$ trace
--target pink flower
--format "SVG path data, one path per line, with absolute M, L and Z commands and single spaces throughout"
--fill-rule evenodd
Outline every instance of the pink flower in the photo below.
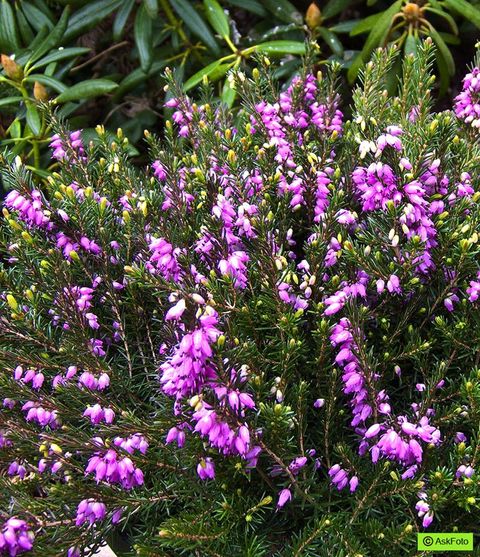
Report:
M 286 503 L 292 499 L 292 494 L 290 490 L 288 489 L 284 489 L 280 491 L 278 500 L 277 505 L 277 509 L 282 508 Z

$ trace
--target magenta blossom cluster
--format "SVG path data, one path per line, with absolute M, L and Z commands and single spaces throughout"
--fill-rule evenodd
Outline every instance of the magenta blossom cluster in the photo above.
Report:
M 113 484 L 119 484 L 125 489 L 129 490 L 144 483 L 144 476 L 142 470 L 136 466 L 129 456 L 123 456 L 113 449 L 109 449 L 105 451 L 99 451 L 89 459 L 84 475 L 94 474 L 97 484 L 103 481 Z M 96 444 L 104 444 L 99 439 Z
M 30 551 L 33 547 L 34 535 L 26 522 L 15 517 L 10 517 L 0 528 L 0 554 L 14 557 L 25 552 Z
M 467 124 L 475 128 L 480 128 L 480 68 L 475 67 L 463 78 L 463 89 L 455 98 L 454 110 L 457 117 L 461 119 Z

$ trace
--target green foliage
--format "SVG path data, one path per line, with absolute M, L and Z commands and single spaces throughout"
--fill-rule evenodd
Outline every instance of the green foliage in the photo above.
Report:
M 353 93 L 352 117 L 341 126 L 338 120 L 338 63 L 313 76 L 310 67 L 301 68 L 299 80 L 280 98 L 270 61 L 261 56 L 251 75 L 237 71 L 228 83 L 243 102 L 238 113 L 215 101 L 215 86 L 205 80 L 194 104 L 168 71 L 168 94 L 180 125 L 167 121 L 161 138 L 145 134 L 155 168 L 133 165 L 129 141 L 120 129 L 113 137 L 101 126 L 83 136 L 83 147 L 75 146 L 58 112 L 45 117 L 66 151 L 40 191 L 23 162 L 9 153 L 4 161 L 6 185 L 15 191 L 7 200 L 0 232 L 0 389 L 6 401 L 0 411 L 0 522 L 15 514 L 27 521 L 35 535 L 35 555 L 58 557 L 74 546 L 85 556 L 103 540 L 123 536 L 130 556 L 401 557 L 415 554 L 416 533 L 424 527 L 415 507 L 421 493 L 434 515 L 433 530 L 479 532 L 480 484 L 478 471 L 480 407 L 480 315 L 474 293 L 479 290 L 480 154 L 477 130 L 448 111 L 432 112 L 434 43 L 428 39 L 415 57 L 406 56 L 398 95 L 387 95 L 388 75 L 400 53 L 394 46 L 373 55 Z M 216 376 L 176 401 L 160 389 L 159 370 L 203 317 L 217 314 L 219 335 L 212 334 L 208 362 Z M 114 440 L 140 433 L 149 441 L 148 451 L 129 455 L 146 480 L 132 490 L 85 472 L 88 461 L 99 449 L 98 436 L 123 456 Z M 426 417 L 442 438 L 421 439 L 422 456 L 406 474 L 406 463 L 392 455 L 371 459 L 377 439 L 369 439 L 365 453 L 358 449 L 372 423 L 410 440 L 401 427 L 407 417 L 411 426 Z M 262 449 L 257 463 L 250 470 L 246 457 L 224 451 L 194 430 L 194 415 L 207 404 L 232 428 L 247 423 L 253 444 Z M 348 319 L 356 346 L 351 349 L 365 380 L 365 395 L 376 412 L 352 426 L 355 407 L 339 354 L 342 342 L 331 342 L 341 318 Z M 368 210 L 353 178 L 355 169 L 394 168 L 399 196 Z M 246 287 L 238 287 L 238 275 L 222 270 L 232 232 L 248 255 Z M 104 502 L 108 513 L 93 526 L 74 524 L 79 502 L 90 498 Z M 183 273 L 174 279 L 154 265 L 152 238 L 165 238 L 176 251 L 165 251 L 166 263 L 177 262 Z M 234 388 L 253 397 L 256 406 L 239 415 L 225 403 L 225 391 Z M 328 472 L 337 463 L 361 480 L 356 489 L 336 489 Z M 58 413 L 58 423 L 43 426 L 26 416 L 28 401 Z M 93 286 L 92 308 L 100 326 L 96 330 L 75 297 L 76 288 Z M 109 389 L 78 387 L 82 372 L 105 374 L 112 378 Z M 115 410 L 115 420 L 93 424 L 83 413 L 93 403 Z M 365 294 L 350 294 L 338 311 L 326 312 L 335 297 L 362 278 Z M 15 380 L 16 367 L 43 372 L 45 383 L 34 389 L 24 376 Z M 168 430 L 187 423 L 184 447 L 165 442 Z M 216 463 L 215 479 L 200 481 L 195 470 L 210 458 Z M 268 127 L 277 102 L 287 105 L 280 127 Z M 166 315 L 179 300 L 186 301 L 183 314 L 171 319 Z M 421 236 L 424 217 L 435 241 L 428 246 Z M 419 220 L 407 220 L 413 206 L 430 210 Z M 297 125 L 304 115 L 322 115 L 318 124 Z M 292 203 L 297 183 L 303 186 L 304 203 Z M 290 160 L 282 159 L 278 138 L 287 141 Z M 92 350 L 92 338 L 104 341 L 105 355 Z M 40 459 L 62 465 L 54 471 L 40 469 Z M 401 292 L 384 286 L 394 275 L 400 280 Z M 427 249 L 432 263 L 425 271 L 418 266 Z M 328 200 L 317 220 L 318 191 Z M 280 506 L 278 495 L 288 488 L 292 499 Z M 23 477 L 9 469 L 13 461 L 25 467 Z M 63 382 L 66 368 L 77 365 L 76 375 Z M 111 519 L 118 508 L 124 510 L 119 524 Z M 97 242 L 100 252 L 85 246 L 85 239 Z M 467 465 L 475 469 L 469 477 L 458 472 Z M 390 144 L 381 146 L 381 138 L 391 131 Z M 286 286 L 294 301 L 278 295 Z M 345 209 L 354 220 L 340 222 Z M 77 247 L 67 251 L 64 236 Z M 427 188 L 428 172 L 437 178 Z M 316 188 L 328 176 L 325 191 Z M 391 409 L 376 405 L 382 399 Z

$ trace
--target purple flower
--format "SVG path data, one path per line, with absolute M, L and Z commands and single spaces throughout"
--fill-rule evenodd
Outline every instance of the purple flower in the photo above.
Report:
M 89 499 L 85 499 L 80 502 L 77 508 L 76 520 L 75 522 L 77 526 L 82 526 L 85 522 L 89 522 L 90 526 L 99 521 L 103 520 L 106 515 L 106 507 L 104 503 L 95 500 L 91 498 Z
M 10 555 L 10 557 L 14 557 L 22 553 L 29 551 L 33 548 L 34 535 L 25 521 L 12 516 L 1 526 L 0 533 L 0 554 Z
M 205 480 L 210 479 L 214 479 L 215 475 L 215 469 L 213 461 L 210 457 L 208 457 L 201 460 L 197 466 L 197 473 L 201 480 Z
M 292 499 L 292 494 L 290 490 L 286 488 L 280 491 L 277 503 L 277 509 L 281 508 L 288 502 Z

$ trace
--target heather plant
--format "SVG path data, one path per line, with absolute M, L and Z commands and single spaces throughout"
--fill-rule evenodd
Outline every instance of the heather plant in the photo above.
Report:
M 87 143 L 79 131 L 69 132 L 53 114 L 52 156 L 60 163 L 45 189 L 37 189 L 22 162 L 13 158 L 4 172 L 11 187 L 3 208 L 0 337 L 2 408 L 0 412 L 0 555 L 89 556 L 101 541 L 121 532 L 131 555 L 252 556 L 400 556 L 415 553 L 417 531 L 478 531 L 479 483 L 480 364 L 479 311 L 480 286 L 479 223 L 479 59 L 466 77 L 452 111 L 431 113 L 433 43 L 427 39 L 417 57 L 407 56 L 397 97 L 387 96 L 385 78 L 398 50 L 376 51 L 353 95 L 352 119 L 345 121 L 336 87 L 337 66 L 312 75 L 309 62 L 286 90 L 277 90 L 268 59 L 260 59 L 250 78 L 237 71 L 229 79 L 244 102 L 238 116 L 213 100 L 207 80 L 192 101 L 168 73 L 171 116 L 160 139 L 146 132 L 152 163 L 145 169 L 132 166 L 121 130 L 113 144 L 100 126 L 97 142 Z

